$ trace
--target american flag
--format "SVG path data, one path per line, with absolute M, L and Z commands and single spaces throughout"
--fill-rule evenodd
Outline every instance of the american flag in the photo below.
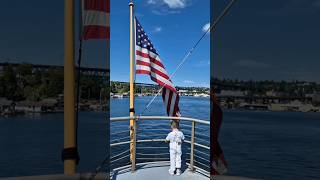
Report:
M 218 137 L 223 117 L 223 113 L 218 103 L 218 101 L 212 89 L 211 94 L 211 113 L 210 118 L 211 116 L 210 127 L 210 155 L 211 171 L 211 175 L 218 175 L 223 174 L 227 172 L 227 163 L 220 145 L 218 141 Z
M 93 39 L 110 39 L 110 17 L 109 19 L 110 13 L 110 0 L 82 0 L 82 18 L 83 34 L 83 38 L 84 40 Z
M 166 111 L 169 116 L 180 116 L 180 113 L 178 105 L 179 103 L 179 97 L 178 93 L 171 80 L 160 58 L 158 53 L 151 42 L 148 36 L 139 22 L 135 17 L 135 34 L 136 66 L 136 74 L 145 74 L 150 75 L 151 80 L 152 80 L 162 87 L 163 87 L 162 91 L 162 95 L 163 101 L 166 107 Z

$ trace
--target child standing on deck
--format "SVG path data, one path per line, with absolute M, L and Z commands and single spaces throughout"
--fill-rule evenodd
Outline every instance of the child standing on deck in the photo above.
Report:
M 183 133 L 178 129 L 178 124 L 176 121 L 172 121 L 171 126 L 172 131 L 168 134 L 166 138 L 166 142 L 170 142 L 170 165 L 169 174 L 174 175 L 175 169 L 176 171 L 176 175 L 180 175 L 181 173 L 181 157 L 182 153 L 181 146 L 184 139 L 185 138 Z

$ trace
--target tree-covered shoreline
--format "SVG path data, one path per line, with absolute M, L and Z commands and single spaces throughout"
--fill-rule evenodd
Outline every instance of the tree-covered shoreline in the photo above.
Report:
M 63 94 L 63 66 L 59 67 L 53 66 L 45 70 L 37 68 L 34 68 L 34 65 L 25 63 L 13 65 L 9 63 L 2 67 L 0 75 L 0 96 L 13 101 L 22 101 L 26 100 L 31 101 L 40 101 L 47 98 L 57 98 L 58 96 Z M 245 91 L 247 95 L 256 96 L 264 96 L 271 92 L 276 92 L 278 96 L 285 97 L 305 97 L 309 94 L 316 94 L 320 92 L 320 84 L 314 82 L 298 81 L 271 81 L 273 80 L 257 81 L 249 80 L 245 81 L 241 80 L 223 79 L 214 78 L 210 80 L 215 93 L 220 93 L 223 91 Z M 81 78 L 80 89 L 81 99 L 90 100 L 98 100 L 102 98 L 106 99 L 109 92 L 116 94 L 123 94 L 129 92 L 129 83 L 127 82 L 111 81 L 109 86 L 109 82 L 106 81 L 107 77 L 87 75 L 82 73 Z M 153 94 L 159 90 L 159 86 L 153 84 L 135 83 L 135 93 L 140 93 L 144 94 L 148 93 Z M 208 93 L 209 89 L 208 87 L 181 87 L 177 86 L 176 89 L 182 92 L 187 92 Z
M 47 98 L 56 98 L 63 93 L 64 87 L 64 73 L 62 68 L 53 67 L 45 70 L 41 69 L 33 68 L 33 64 L 27 64 L 23 63 L 16 66 L 9 64 L 3 67 L 2 72 L 0 76 L 0 97 L 4 97 L 10 100 L 17 101 L 22 101 L 26 100 L 31 101 L 40 101 Z M 84 75 L 84 73 L 81 77 L 80 89 L 81 93 L 81 98 L 91 100 L 99 99 L 101 94 L 106 94 L 108 89 L 108 83 L 104 81 L 102 77 Z

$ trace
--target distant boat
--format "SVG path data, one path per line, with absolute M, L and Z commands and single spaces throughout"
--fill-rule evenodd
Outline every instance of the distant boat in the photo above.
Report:
M 193 95 L 195 96 L 193 97 L 210 97 L 210 95 L 203 93 L 199 94 L 197 93 Z

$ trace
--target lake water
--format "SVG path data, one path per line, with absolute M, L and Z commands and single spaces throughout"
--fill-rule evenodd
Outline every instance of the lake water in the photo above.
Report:
M 229 174 L 251 177 L 257 177 L 267 179 L 320 179 L 320 113 L 266 112 L 229 110 L 224 112 L 224 118 L 221 131 L 220 142 L 229 165 Z M 0 117 L 0 177 L 33 175 L 63 173 L 63 164 L 61 160 L 61 151 L 63 147 L 63 113 L 30 115 L 6 118 Z M 80 158 L 79 171 L 85 172 L 93 171 L 96 167 L 106 156 L 107 124 L 105 113 L 89 112 L 81 112 L 79 126 L 79 146 Z M 182 97 L 180 105 L 183 116 L 205 119 L 209 119 L 209 100 L 205 98 Z M 128 99 L 111 99 L 111 117 L 129 115 Z M 166 115 L 160 98 L 153 104 L 145 115 Z M 136 110 L 138 115 L 148 102 L 151 97 L 136 98 Z M 113 133 L 113 125 L 110 132 Z
M 137 126 L 137 140 L 156 139 L 165 139 L 170 130 L 170 120 L 157 120 L 155 121 L 138 121 Z M 150 142 L 145 143 L 137 143 L 137 163 L 156 160 L 169 161 L 169 151 L 168 144 L 161 142 L 154 143 Z M 209 108 L 210 104 L 208 98 L 182 97 L 180 105 L 181 113 L 184 117 L 191 117 L 205 120 L 209 120 Z M 144 110 L 143 115 L 149 115 L 166 116 L 165 110 L 161 97 L 155 99 L 155 100 L 148 109 L 144 111 L 146 106 L 153 97 L 140 97 L 135 100 L 136 104 L 135 107 L 136 111 L 136 115 L 140 115 Z M 121 141 L 129 141 L 130 139 L 128 132 L 120 133 L 122 128 L 129 130 L 128 122 L 118 122 L 116 123 L 111 123 L 111 143 L 118 143 L 117 138 Z M 129 108 L 129 99 L 112 99 L 111 108 L 111 117 L 122 116 L 128 116 Z M 130 161 L 129 156 L 125 157 L 121 156 L 121 160 L 113 161 L 120 157 L 115 156 L 120 153 L 128 155 L 125 151 L 129 151 L 129 144 L 125 144 L 111 149 L 111 157 L 115 157 L 110 160 L 113 162 L 111 168 L 115 167 L 119 167 L 119 164 L 124 165 L 128 165 Z M 200 124 L 196 126 L 196 134 L 197 142 L 210 147 L 209 133 L 210 131 L 208 124 L 207 126 Z M 209 150 L 202 148 L 197 148 L 200 152 L 196 151 L 196 161 L 195 165 L 209 171 Z M 180 124 L 182 130 L 185 135 L 186 139 L 190 141 L 191 137 L 191 122 L 182 122 Z M 184 142 L 182 146 L 183 152 L 182 158 L 184 162 L 189 162 L 190 156 L 190 145 Z
M 266 179 L 320 179 L 320 113 L 281 112 L 265 112 L 243 111 L 228 111 L 224 113 L 224 119 L 222 127 L 220 141 L 229 165 L 229 174 L 253 177 L 258 177 Z

